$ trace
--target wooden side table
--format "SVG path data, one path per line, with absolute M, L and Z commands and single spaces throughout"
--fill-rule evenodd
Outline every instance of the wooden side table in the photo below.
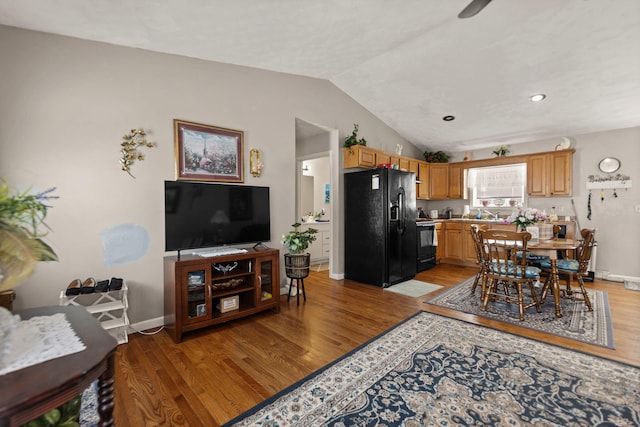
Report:
M 100 426 L 113 426 L 114 390 L 114 364 L 117 342 L 84 307 L 72 306 L 54 306 L 23 310 L 17 313 L 24 320 L 32 317 L 52 315 L 56 313 L 65 313 L 67 320 L 87 348 L 82 351 L 34 365 L 0 376 L 0 426 L 19 426 L 67 402 L 84 391 L 94 380 L 98 378 L 98 410 L 100 418 Z

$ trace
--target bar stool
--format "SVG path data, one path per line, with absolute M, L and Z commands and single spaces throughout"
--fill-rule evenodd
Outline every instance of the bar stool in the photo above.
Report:
M 307 254 L 285 254 L 285 268 L 286 276 L 290 279 L 290 283 L 287 301 L 289 302 L 293 285 L 293 281 L 296 280 L 297 294 L 296 293 L 297 305 L 299 305 L 300 290 L 302 292 L 305 303 L 306 301 L 306 295 L 304 285 L 304 278 L 308 277 L 310 264 L 310 254 L 306 253 Z

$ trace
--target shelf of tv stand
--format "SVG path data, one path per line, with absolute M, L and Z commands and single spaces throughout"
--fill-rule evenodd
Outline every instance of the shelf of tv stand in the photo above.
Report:
M 202 257 L 193 255 L 169 256 L 164 258 L 165 327 L 175 342 L 181 342 L 184 333 L 215 325 L 268 310 L 279 312 L 280 305 L 279 284 L 279 250 L 267 248 L 251 248 L 244 253 L 210 257 Z M 239 279 L 244 282 L 235 287 L 213 290 L 213 284 Z M 232 300 L 236 297 L 237 308 L 222 313 L 223 300 Z M 226 275 L 213 266 L 220 268 L 233 267 Z

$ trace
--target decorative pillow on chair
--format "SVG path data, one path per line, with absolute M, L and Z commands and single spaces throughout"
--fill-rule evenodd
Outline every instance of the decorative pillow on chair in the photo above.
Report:
M 579 262 L 574 259 L 558 259 L 557 262 L 557 266 L 559 270 L 572 271 L 578 272 L 579 268 Z M 544 268 L 551 269 L 551 261 L 543 261 L 540 265 Z

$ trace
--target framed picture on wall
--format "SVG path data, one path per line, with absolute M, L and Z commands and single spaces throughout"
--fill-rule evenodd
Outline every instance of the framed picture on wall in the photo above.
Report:
M 233 182 L 244 183 L 243 168 L 244 131 L 235 130 L 174 119 L 174 131 L 177 180 L 208 181 Z

